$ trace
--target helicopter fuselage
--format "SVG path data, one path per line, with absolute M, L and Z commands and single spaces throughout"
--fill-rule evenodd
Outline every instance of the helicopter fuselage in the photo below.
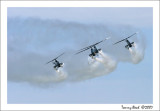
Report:
M 96 56 L 99 52 L 100 50 L 101 52 L 101 49 L 97 49 L 95 45 L 94 47 L 91 48 L 91 54 L 89 56 L 91 57 Z
M 126 40 L 127 45 L 124 47 L 128 49 L 132 47 L 133 47 L 134 43 L 134 42 L 131 43 L 130 41 L 126 39 L 125 42 Z
M 54 64 L 54 67 L 57 71 L 59 67 L 63 67 L 64 63 L 60 63 L 60 62 L 56 60 L 52 63 Z

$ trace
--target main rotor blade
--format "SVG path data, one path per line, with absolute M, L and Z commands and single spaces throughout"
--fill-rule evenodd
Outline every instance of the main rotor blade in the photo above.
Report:
M 88 46 L 77 51 L 81 51 L 86 49 L 91 48 L 92 45 Z
M 46 63 L 47 64 L 55 60 L 64 54 L 63 52 L 62 54 L 61 54 L 57 57 Z
M 133 34 L 124 39 L 121 40 L 113 44 L 114 45 L 123 41 L 131 37 L 136 34 L 137 34 L 137 32 Z
M 136 33 L 135 33 L 131 35 L 126 38 L 127 39 L 138 33 L 137 31 Z
M 109 36 L 109 38 L 105 38 L 105 39 L 92 45 L 92 47 L 100 43 L 105 41 L 106 40 L 110 38 Z
M 53 60 L 50 61 L 46 63 L 47 64 L 53 61 Z
M 80 52 L 75 53 L 75 55 L 87 50 L 91 48 L 89 46 L 88 48 L 78 51 Z
M 86 49 L 91 48 L 96 45 L 100 43 L 105 41 L 106 40 L 110 38 L 109 36 L 108 38 L 106 38 L 103 40 L 94 44 L 81 49 L 78 51 L 81 51 Z
M 58 58 L 64 54 L 64 51 L 63 53 L 59 55 L 59 56 L 54 59 L 54 60 Z
M 125 39 L 127 38 L 123 39 L 113 44 L 114 45 L 119 43 L 125 40 L 127 40 Z

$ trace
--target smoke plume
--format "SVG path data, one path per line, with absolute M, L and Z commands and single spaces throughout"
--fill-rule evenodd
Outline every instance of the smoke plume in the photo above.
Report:
M 138 46 L 135 42 L 134 45 L 134 47 L 130 48 L 129 49 L 130 55 L 131 53 L 132 62 L 135 64 L 139 63 L 144 57 L 144 53 L 142 49 L 139 47 Z
M 86 24 L 73 22 L 67 22 L 56 20 L 43 20 L 32 18 L 25 19 L 21 18 L 8 18 L 8 35 L 7 39 L 8 45 L 8 61 L 7 59 L 8 64 L 7 68 L 8 72 L 8 80 L 16 82 L 25 82 L 38 85 L 62 83 L 65 82 L 72 82 L 81 81 L 93 78 L 100 76 L 106 75 L 114 71 L 117 66 L 118 62 L 128 62 L 136 64 L 143 60 L 145 49 L 145 40 L 143 34 L 137 29 L 131 26 L 115 25 L 90 24 Z M 95 46 L 99 49 L 100 47 L 103 51 L 99 53 L 97 57 L 93 59 L 87 56 L 92 52 L 88 50 L 77 55 L 74 55 L 76 51 L 82 48 L 93 44 L 102 40 L 107 37 L 111 37 L 110 39 Z M 132 43 L 134 41 L 136 44 L 135 48 L 127 50 L 125 47 L 126 43 L 122 42 L 116 45 L 112 45 L 113 43 L 118 41 L 136 32 L 139 31 L 139 33 L 133 37 L 129 39 Z M 61 62 L 65 63 L 65 67 L 60 69 L 56 71 L 53 68 L 53 64 L 44 64 L 57 56 L 63 52 L 66 54 L 57 59 Z

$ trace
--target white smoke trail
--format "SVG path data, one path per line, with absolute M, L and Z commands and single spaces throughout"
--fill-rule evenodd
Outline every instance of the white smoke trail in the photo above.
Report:
M 104 63 L 104 62 L 103 58 L 99 57 L 95 57 L 97 58 L 94 58 L 97 62 Z
M 111 71 L 115 70 L 116 66 L 117 66 L 117 62 L 112 58 L 108 55 L 101 51 L 101 52 L 98 53 L 102 56 L 103 60 L 104 61 L 102 61 L 108 70 L 108 72 L 113 72 Z
M 46 84 L 51 83 L 51 84 L 63 82 L 68 81 L 72 82 L 73 81 L 81 81 L 105 75 L 115 70 L 117 63 L 122 61 L 135 63 L 139 63 L 143 59 L 145 46 L 145 41 L 143 36 L 137 37 L 133 37 L 132 41 L 137 42 L 142 46 L 135 46 L 135 50 L 131 49 L 129 54 L 124 47 L 126 44 L 123 42 L 116 45 L 112 45 L 112 43 L 123 39 L 123 35 L 121 39 L 118 37 L 124 33 L 114 28 L 116 27 L 105 26 L 101 24 L 83 24 L 72 22 L 70 23 L 62 21 L 50 20 L 43 20 L 30 18 L 26 19 L 18 18 L 12 18 L 8 20 L 8 36 L 7 40 L 8 46 L 7 60 L 8 64 L 7 68 L 8 76 L 8 80 L 18 82 L 39 83 Z M 88 58 L 88 64 L 87 61 L 87 55 L 90 54 L 86 51 L 81 54 L 75 56 L 71 55 L 76 52 L 78 49 L 88 45 L 104 39 L 107 35 L 113 38 L 102 43 L 100 47 L 102 48 L 104 52 L 100 52 L 99 57 L 93 58 L 95 59 Z M 56 71 L 47 65 L 42 65 L 54 57 L 59 53 L 64 52 L 64 50 L 69 53 L 61 58 L 64 63 L 66 63 L 66 69 L 61 69 Z M 121 26 L 117 29 L 123 29 L 126 34 L 124 37 L 129 35 L 138 30 L 131 27 Z M 116 62 L 112 57 L 116 58 Z M 139 39 L 142 39 L 141 42 L 139 42 Z M 107 51 L 107 54 L 103 53 Z
M 66 79 L 68 75 L 67 72 L 62 68 L 60 66 L 58 70 L 56 70 L 56 76 L 58 81 L 60 81 Z
M 93 71 L 99 68 L 97 67 L 100 67 L 100 63 L 103 64 L 104 68 L 103 70 L 105 71 L 103 72 L 107 74 L 115 70 L 116 66 L 117 66 L 117 62 L 108 55 L 101 51 L 100 50 L 99 55 L 100 56 L 94 57 L 92 60 L 91 57 L 88 58 L 89 62 L 92 61 L 92 65 L 91 63 L 90 66 L 91 71 Z M 99 76 L 104 74 L 99 73 L 95 75 Z
M 75 69 L 76 69 L 73 74 L 73 70 L 70 72 L 69 70 L 68 72 L 71 78 L 72 78 L 71 81 L 80 81 L 89 79 L 94 78 L 100 76 L 106 75 L 113 71 L 116 67 L 116 62 L 112 59 L 108 57 L 110 56 L 106 56 L 110 59 L 106 59 L 99 55 L 100 56 L 93 57 L 95 58 L 88 57 L 88 62 L 89 64 L 84 65 L 86 66 L 80 66 L 76 68 L 75 67 L 71 67 Z M 114 65 L 110 63 L 113 63 L 114 61 Z M 107 63 L 109 64 L 106 64 Z
M 44 75 L 40 75 L 30 76 L 32 77 L 27 76 L 25 80 L 25 81 L 29 82 L 28 81 L 33 84 L 36 85 L 42 86 L 47 85 L 54 83 L 59 83 L 65 81 L 67 77 L 67 73 L 62 69 L 60 69 L 56 71 L 57 72 L 52 74 L 46 75 L 48 74 Z
M 95 63 L 95 60 L 93 59 L 89 56 L 88 59 L 88 64 L 90 65 Z
M 132 61 L 134 64 L 138 64 L 142 59 L 143 61 L 144 55 L 144 53 L 142 49 L 135 43 L 134 42 L 134 47 L 130 48 L 129 47 L 129 51 L 131 55 Z
M 39 76 L 35 76 L 32 78 L 28 78 L 27 82 L 28 81 L 32 82 L 32 83 L 37 85 L 38 84 L 47 84 L 55 82 L 62 82 L 65 78 L 65 77 L 58 75 L 45 75 L 41 76 L 43 75 L 37 75 Z
M 96 70 L 98 69 L 96 68 L 98 68 L 100 64 L 95 60 L 97 57 L 93 57 L 95 58 L 88 57 L 88 62 L 90 66 L 90 71 L 92 72 Z

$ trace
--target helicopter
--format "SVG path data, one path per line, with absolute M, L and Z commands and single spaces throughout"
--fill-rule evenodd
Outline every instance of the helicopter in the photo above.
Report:
M 59 68 L 64 66 L 64 63 L 60 63 L 57 59 L 65 53 L 60 54 L 58 57 L 57 57 L 46 63 L 47 64 L 51 62 L 54 64 L 53 68 L 57 71 Z
M 85 51 L 89 49 L 91 49 L 91 54 L 88 55 L 93 59 L 96 55 L 97 56 L 100 51 L 102 51 L 102 49 L 97 49 L 96 45 L 97 45 L 102 42 L 103 42 L 108 39 L 110 38 L 105 38 L 105 39 L 101 41 L 86 47 L 79 50 L 78 51 L 78 52 L 74 54 L 78 54 Z
M 135 46 L 134 42 L 131 42 L 127 39 L 133 36 L 139 32 L 137 32 L 133 34 L 124 39 L 121 40 L 113 44 L 114 45 L 119 43 L 123 41 L 124 41 L 128 44 L 124 47 L 127 49 L 132 48 L 130 47 L 135 47 Z

